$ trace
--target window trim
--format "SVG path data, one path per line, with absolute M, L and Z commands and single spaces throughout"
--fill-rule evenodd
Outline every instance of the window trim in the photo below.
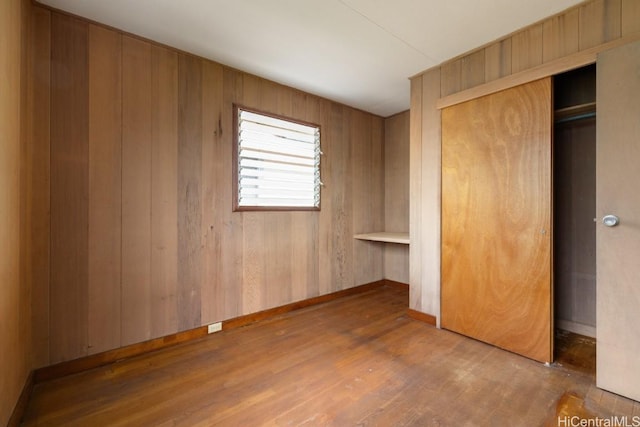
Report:
M 318 124 L 264 111 L 258 109 L 247 107 L 241 104 L 233 103 L 233 125 L 232 174 L 233 212 L 260 211 L 321 211 L 322 189 L 322 183 L 320 186 L 320 199 L 317 207 L 307 206 L 239 206 L 239 179 L 238 175 L 239 139 L 239 110 L 245 111 L 306 126 L 318 127 L 322 139 L 322 127 Z M 322 164 L 321 160 L 318 168 L 322 171 Z

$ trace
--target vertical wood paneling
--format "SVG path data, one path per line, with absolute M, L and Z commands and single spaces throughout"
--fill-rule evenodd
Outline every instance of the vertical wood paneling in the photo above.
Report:
M 373 151 L 371 130 L 364 131 L 363 121 L 368 119 L 362 112 L 352 112 L 349 124 L 350 130 L 351 164 L 347 167 L 351 176 L 352 190 L 352 209 L 353 233 L 362 233 L 374 229 L 368 220 L 367 215 L 372 199 L 367 199 L 370 195 L 367 189 L 367 184 L 374 179 L 373 171 L 369 170 Z M 380 249 L 383 245 L 375 244 L 357 239 L 351 239 L 353 251 L 354 280 L 358 280 L 366 276 L 364 261 L 371 255 L 374 248 Z
M 441 66 L 441 93 L 443 97 L 460 91 L 462 87 L 461 76 L 462 70 L 461 72 L 462 65 L 460 59 L 446 63 Z
M 622 19 L 621 12 L 621 0 L 593 0 L 580 7 L 580 50 L 584 50 L 615 39 L 621 37 L 621 23 Z
M 266 252 L 276 248 L 266 248 L 265 236 L 266 228 L 264 212 L 243 212 L 243 251 L 243 313 L 253 312 L 268 305 Z M 259 109 L 266 109 L 260 98 L 259 78 L 248 75 L 242 75 L 243 85 L 242 104 L 253 106 Z
M 58 34 L 55 73 L 44 81 L 65 84 L 51 87 L 51 94 L 60 89 L 49 111 L 58 113 L 57 145 L 52 145 L 52 169 L 67 176 L 78 170 L 85 178 L 52 182 L 54 219 L 52 235 L 52 259 L 62 259 L 51 276 L 60 287 L 59 300 L 40 300 L 52 313 L 66 310 L 50 336 L 59 362 L 87 354 L 87 344 L 95 345 L 90 350 L 121 346 L 350 287 L 383 277 L 382 245 L 366 244 L 354 253 L 354 227 L 383 229 L 383 122 L 380 118 L 189 55 L 91 24 L 91 44 L 84 33 L 84 53 L 77 55 L 77 35 L 66 27 Z M 237 103 L 322 125 L 322 172 L 325 183 L 320 212 L 232 212 L 232 104 Z M 88 26 L 84 21 L 54 13 L 58 20 Z M 40 54 L 48 65 L 49 56 L 44 43 Z M 63 352 L 66 341 L 80 345 Z M 354 276 L 356 257 L 363 264 Z M 73 106 L 83 99 L 86 107 Z M 70 149 L 72 141 L 81 147 Z
M 121 178 L 122 106 L 121 61 L 122 47 L 120 34 L 95 25 L 89 25 L 89 198 L 88 309 L 89 354 L 93 354 L 120 346 L 121 260 Z
M 88 27 L 85 22 L 55 13 L 52 17 L 51 42 L 51 59 L 53 66 L 51 70 L 51 283 L 50 297 L 51 301 L 50 319 L 51 349 L 50 361 L 54 363 L 87 354 L 87 335 L 88 297 L 87 292 L 88 270 L 88 162 L 89 158 L 88 143 Z
M 152 98 L 151 127 L 151 254 L 150 304 L 151 337 L 157 337 L 176 332 L 178 328 L 178 307 L 177 303 L 178 279 L 178 258 L 177 254 L 178 230 L 177 190 L 178 158 L 178 60 L 175 52 L 156 46 L 151 46 L 151 94 Z
M 269 250 L 265 251 L 266 283 L 267 292 L 266 297 L 267 307 L 274 307 L 283 304 L 283 301 L 290 301 L 292 288 L 291 279 L 291 212 L 264 213 L 264 243 Z M 291 90 L 286 88 L 280 88 L 274 83 L 258 78 L 256 82 L 257 96 L 256 104 L 260 109 L 294 117 L 291 107 Z M 249 100 L 248 95 L 245 91 L 245 100 Z
M 464 90 L 476 86 L 485 82 L 485 49 L 481 49 L 466 56 L 461 59 L 461 89 Z
M 26 126 L 31 117 L 26 103 L 28 84 L 27 77 L 32 69 L 27 56 L 29 52 L 29 21 L 27 11 L 31 4 L 20 0 L 10 0 L 0 3 L 0 66 L 2 75 L 0 82 L 0 349 L 0 425 L 17 425 L 19 421 L 12 414 L 17 403 L 22 403 L 20 397 L 32 367 L 31 348 L 31 284 L 29 251 L 32 247 L 32 232 L 35 224 L 30 214 L 35 213 L 33 199 L 41 190 L 34 188 L 31 172 L 34 166 L 29 137 Z
M 243 265 L 246 255 L 243 251 L 243 237 L 245 233 L 243 229 L 243 214 L 232 212 L 232 138 L 233 132 L 232 125 L 233 103 L 242 100 L 243 84 L 242 73 L 224 67 L 223 74 L 223 104 L 222 115 L 219 119 L 216 152 L 220 166 L 216 171 L 216 181 L 217 207 L 216 216 L 219 222 L 216 247 L 220 247 L 219 255 L 220 261 L 219 269 L 222 288 L 223 308 L 223 318 L 227 319 L 244 313 L 243 308 Z
M 122 309 L 121 329 L 122 346 L 138 342 L 151 338 L 151 299 L 151 174 L 151 111 L 152 107 L 151 84 L 151 48 L 150 44 L 128 36 L 123 36 L 123 108 L 122 155 Z
M 512 35 L 512 73 L 516 73 L 536 66 L 542 64 L 543 60 L 543 25 L 539 24 Z
M 221 265 L 220 261 L 222 249 L 220 240 L 222 221 L 218 221 L 224 214 L 222 210 L 224 205 L 220 198 L 223 183 L 228 182 L 218 175 L 217 171 L 222 170 L 224 161 L 228 163 L 229 159 L 220 155 L 218 147 L 221 143 L 221 127 L 223 104 L 223 68 L 219 65 L 204 60 L 202 79 L 203 133 L 202 138 L 202 232 L 203 245 L 202 272 L 203 276 L 201 292 L 202 304 L 202 323 L 208 324 L 222 319 L 224 314 L 224 292 L 223 283 L 220 273 Z
M 319 257 L 317 240 L 318 242 L 319 219 L 322 212 L 294 212 L 291 216 L 291 234 L 292 238 L 291 251 L 291 266 L 292 300 L 297 301 L 318 295 L 319 272 L 318 267 Z M 318 98 L 297 91 L 292 94 L 291 105 L 291 112 L 303 112 L 301 119 L 321 126 L 321 144 L 323 140 L 323 125 L 321 121 L 321 104 Z M 321 156 L 321 168 L 323 163 L 327 156 Z
M 179 116 L 178 127 L 178 295 L 178 329 L 183 330 L 199 326 L 201 322 L 201 296 L 202 264 L 201 238 L 202 222 L 201 196 L 202 192 L 201 180 L 202 154 L 202 60 L 188 54 L 179 54 L 178 93 Z
M 382 130 L 381 123 L 367 114 L 359 112 L 353 112 L 351 122 L 351 162 L 350 169 L 351 173 L 353 206 L 353 233 L 361 233 L 370 230 L 382 230 L 384 226 L 382 217 L 373 216 L 369 213 L 385 209 L 382 205 L 382 191 L 373 191 L 373 189 L 384 189 L 383 169 L 374 165 L 382 165 L 383 159 Z M 383 245 L 352 238 L 353 252 L 354 283 L 366 283 L 382 279 L 382 272 L 383 262 L 382 257 Z
M 285 301 L 291 301 L 291 265 L 292 261 L 291 254 L 291 212 L 286 212 L 284 214 L 277 212 L 264 213 L 264 244 L 267 249 L 264 253 L 266 279 L 265 277 L 266 290 L 266 303 L 268 308 L 283 305 Z
M 556 16 L 547 20 L 543 24 L 543 62 L 545 62 L 572 54 L 578 52 L 579 48 L 579 29 L 580 9 L 573 9 L 564 14 Z
M 511 65 L 512 61 L 511 57 L 512 53 L 512 39 L 508 38 L 497 42 L 485 48 L 485 79 L 487 82 L 501 78 L 511 74 Z
M 31 52 L 29 68 L 29 82 L 28 109 L 30 113 L 28 117 L 27 131 L 30 136 L 30 144 L 32 151 L 32 188 L 34 189 L 31 221 L 33 234 L 31 244 L 32 321 L 35 326 L 32 332 L 32 344 L 34 367 L 40 367 L 48 364 L 49 359 L 50 259 L 50 155 L 50 121 L 51 107 L 50 103 L 51 39 L 51 12 L 40 8 L 33 8 L 31 16 Z
M 409 200 L 409 211 L 410 255 L 409 269 L 410 299 L 410 308 L 417 311 L 422 311 L 422 246 L 423 242 L 422 233 L 422 199 L 423 195 L 422 186 L 422 177 L 423 169 L 422 165 L 423 105 L 423 76 L 416 76 L 411 81 L 410 104 L 410 126 L 409 169 L 410 173 Z
M 437 68 L 423 75 L 422 88 L 422 136 L 421 163 L 423 170 L 421 177 L 422 182 L 421 187 L 422 191 L 420 212 L 423 223 L 420 229 L 422 242 L 420 263 L 422 264 L 420 281 L 423 287 L 421 291 L 421 311 L 436 316 L 438 324 L 440 320 L 440 290 L 441 202 L 441 111 L 435 108 L 436 102 L 441 95 L 438 91 L 441 81 L 441 74 Z
M 384 194 L 384 230 L 394 232 L 409 232 L 409 168 L 406 166 L 410 164 L 409 147 L 410 112 L 405 112 L 385 119 L 384 154 L 385 187 Z M 409 283 L 409 247 L 405 245 L 394 245 L 384 245 L 384 278 L 404 283 Z
M 622 19 L 621 26 L 621 32 L 622 36 L 624 36 L 635 33 L 640 32 L 640 3 L 636 0 L 622 0 L 621 9 L 621 15 Z
M 269 250 L 263 245 L 264 235 L 264 214 L 261 212 L 243 212 L 243 245 L 242 249 L 243 255 L 242 301 L 242 309 L 243 313 L 249 313 L 259 311 L 262 307 L 266 307 L 266 299 L 265 290 L 266 275 L 265 256 L 264 251 Z
M 331 191 L 331 228 L 331 251 L 326 255 L 330 257 L 332 276 L 327 289 L 321 289 L 321 293 L 326 293 L 349 287 L 353 282 L 353 222 L 352 218 L 353 212 L 353 184 L 350 178 L 351 158 L 351 152 L 350 147 L 352 143 L 350 129 L 350 123 L 355 112 L 349 110 L 344 106 L 332 104 L 329 121 L 334 139 L 331 143 L 332 170 L 330 178 Z
M 334 170 L 334 160 L 335 156 L 334 143 L 337 139 L 335 124 L 332 120 L 333 116 L 333 103 L 324 100 L 321 102 L 320 121 L 322 134 L 321 139 L 322 149 L 325 154 L 322 158 L 321 165 L 321 174 L 322 180 L 325 185 L 321 188 L 321 209 L 319 213 L 318 228 L 319 233 L 317 242 L 318 250 L 318 286 L 317 290 L 318 294 L 326 293 L 331 287 L 333 275 L 333 267 L 334 257 L 329 255 L 334 253 L 333 248 L 333 237 L 332 224 L 334 208 L 333 202 L 334 196 L 333 176 L 335 175 Z

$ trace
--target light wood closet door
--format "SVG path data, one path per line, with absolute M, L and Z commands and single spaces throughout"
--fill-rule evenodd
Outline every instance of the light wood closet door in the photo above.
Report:
M 597 63 L 596 209 L 599 221 L 596 231 L 597 300 L 596 305 L 597 327 L 597 365 L 596 376 L 597 386 L 640 401 L 640 194 L 638 187 L 640 182 L 640 41 L 599 54 Z M 602 217 L 608 214 L 617 215 L 620 219 L 619 225 L 612 227 L 603 226 Z
M 551 222 L 551 79 L 547 78 L 444 109 L 442 113 L 442 264 L 441 323 L 442 327 L 543 362 L 552 361 Z

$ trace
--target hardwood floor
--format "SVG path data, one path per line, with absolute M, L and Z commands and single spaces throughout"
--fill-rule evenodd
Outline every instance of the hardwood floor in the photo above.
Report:
M 408 291 L 385 286 L 365 293 L 310 307 L 242 328 L 225 331 L 191 342 L 74 375 L 36 385 L 25 415 L 24 426 L 210 426 L 302 425 L 455 426 L 526 426 L 557 425 L 557 414 L 621 415 L 640 416 L 640 404 L 595 388 L 593 374 L 558 364 L 548 367 L 525 358 L 409 318 L 406 314 Z

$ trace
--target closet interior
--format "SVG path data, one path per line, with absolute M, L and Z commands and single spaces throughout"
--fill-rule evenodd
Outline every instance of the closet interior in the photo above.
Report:
M 553 190 L 554 252 L 553 261 L 555 326 L 557 330 L 571 332 L 595 338 L 596 324 L 596 224 L 595 219 L 596 203 L 596 64 L 554 76 Z

